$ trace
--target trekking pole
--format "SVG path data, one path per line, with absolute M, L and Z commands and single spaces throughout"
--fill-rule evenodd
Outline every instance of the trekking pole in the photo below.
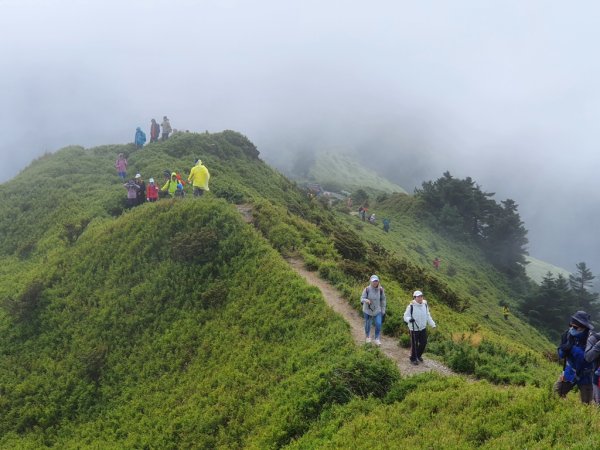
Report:
M 412 317 L 410 318 L 414 321 L 410 323 L 412 324 L 411 340 L 411 351 L 413 356 L 414 354 L 415 361 L 419 361 L 418 360 L 416 353 L 417 353 L 415 338 L 415 332 L 414 325 L 415 323 L 413 318 Z

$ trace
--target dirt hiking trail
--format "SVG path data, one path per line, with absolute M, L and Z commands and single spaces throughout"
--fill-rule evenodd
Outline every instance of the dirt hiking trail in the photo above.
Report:
M 287 260 L 291 267 L 310 284 L 318 288 L 321 292 L 327 304 L 337 313 L 341 315 L 350 326 L 351 333 L 357 346 L 365 345 L 364 318 L 357 312 L 350 305 L 332 285 L 318 277 L 318 273 L 309 271 L 305 267 L 303 261 L 299 258 L 288 258 Z M 429 359 L 424 354 L 424 361 L 416 366 L 411 364 L 409 357 L 410 351 L 401 347 L 397 339 L 382 335 L 380 339 L 381 343 L 380 350 L 389 358 L 395 362 L 401 374 L 405 376 L 434 371 L 444 375 L 455 375 L 453 371 L 439 362 Z M 252 213 L 252 205 L 247 204 L 235 205 L 244 221 L 251 224 L 253 220 Z
M 350 305 L 340 294 L 336 289 L 327 282 L 318 277 L 317 272 L 311 272 L 306 269 L 302 260 L 297 258 L 286 259 L 291 267 L 310 284 L 320 289 L 324 298 L 327 303 L 334 311 L 342 316 L 350 326 L 352 335 L 357 345 L 365 345 L 364 319 Z M 444 375 L 451 375 L 455 374 L 451 369 L 436 361 L 429 359 L 424 355 L 423 360 L 425 361 L 416 366 L 411 364 L 409 358 L 410 350 L 399 346 L 397 339 L 382 335 L 380 339 L 381 343 L 380 349 L 385 355 L 396 363 L 402 375 L 412 375 L 420 373 L 435 371 Z

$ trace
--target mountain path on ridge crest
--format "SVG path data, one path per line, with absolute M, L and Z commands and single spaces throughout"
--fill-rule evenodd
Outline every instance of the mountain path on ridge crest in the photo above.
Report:
M 349 324 L 351 333 L 356 345 L 365 345 L 364 320 L 341 295 L 337 289 L 327 282 L 319 277 L 317 273 L 309 271 L 305 268 L 304 263 L 300 258 L 287 258 L 286 260 L 294 271 L 305 279 L 309 284 L 318 288 L 321 292 L 327 304 Z M 409 350 L 400 347 L 397 339 L 382 334 L 380 338 L 381 342 L 380 351 L 387 357 L 394 361 L 402 375 L 412 375 L 434 371 L 444 375 L 457 375 L 451 369 L 438 362 L 425 357 L 423 362 L 416 366 L 411 364 L 409 358 Z M 235 205 L 246 223 L 253 223 L 252 206 L 247 204 Z

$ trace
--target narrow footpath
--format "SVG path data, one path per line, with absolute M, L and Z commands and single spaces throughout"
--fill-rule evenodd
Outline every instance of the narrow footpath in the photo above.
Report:
M 358 312 L 354 310 L 335 288 L 327 282 L 318 277 L 317 273 L 306 270 L 302 260 L 298 258 L 289 258 L 287 260 L 291 267 L 310 284 L 319 288 L 326 302 L 334 311 L 342 316 L 350 326 L 351 333 L 357 346 L 365 345 L 364 319 Z M 424 361 L 416 366 L 411 364 L 409 358 L 409 350 L 400 347 L 397 339 L 382 335 L 380 350 L 389 358 L 395 362 L 401 374 L 405 376 L 434 371 L 446 375 L 455 375 L 452 370 L 440 363 L 423 356 Z M 237 209 L 246 223 L 253 223 L 252 206 L 247 204 L 236 205 Z
M 310 284 L 320 289 L 324 298 L 327 303 L 335 312 L 339 314 L 349 323 L 354 340 L 357 345 L 365 345 L 364 320 L 349 304 L 334 287 L 327 282 L 318 277 L 317 272 L 311 272 L 306 269 L 302 260 L 295 258 L 287 260 L 291 267 Z M 412 375 L 420 373 L 433 371 L 438 372 L 444 375 L 451 375 L 455 373 L 452 370 L 440 363 L 430 359 L 425 354 L 423 358 L 424 362 L 416 366 L 411 364 L 409 358 L 410 351 L 399 346 L 397 339 L 382 335 L 380 349 L 385 355 L 396 363 L 402 375 Z

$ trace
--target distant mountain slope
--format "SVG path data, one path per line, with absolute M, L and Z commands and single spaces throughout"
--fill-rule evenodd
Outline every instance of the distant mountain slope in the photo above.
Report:
M 318 154 L 315 158 L 315 162 L 311 167 L 309 171 L 309 177 L 313 180 L 326 186 L 337 188 L 337 190 L 346 190 L 351 192 L 359 188 L 366 188 L 377 191 L 390 193 L 394 192 L 407 193 L 404 189 L 398 185 L 391 182 L 379 174 L 361 164 L 348 155 L 327 152 Z
M 544 277 L 550 272 L 556 277 L 561 274 L 568 280 L 571 273 L 565 269 L 551 264 L 530 256 L 526 257 L 528 263 L 526 266 L 526 272 L 529 277 L 537 283 L 541 283 Z

